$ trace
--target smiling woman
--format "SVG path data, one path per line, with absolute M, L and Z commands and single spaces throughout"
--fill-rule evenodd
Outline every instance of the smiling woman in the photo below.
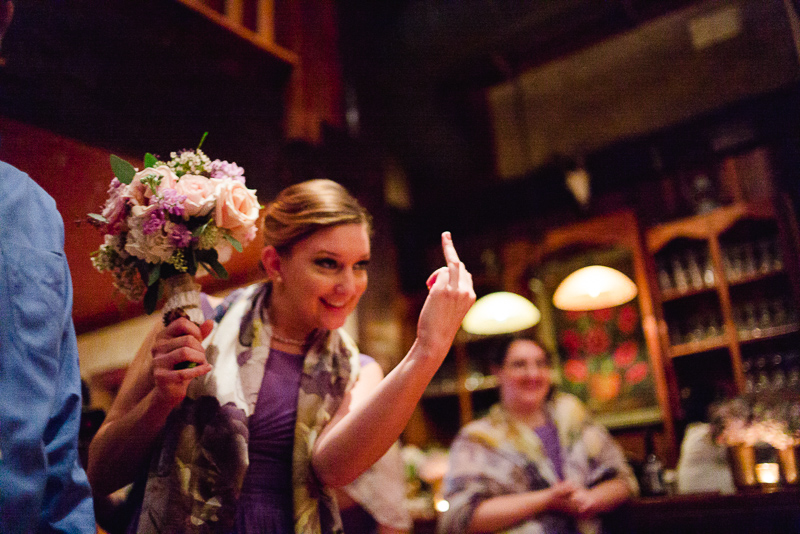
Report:
M 620 447 L 613 440 L 605 428 L 593 421 L 586 407 L 574 396 L 554 390 L 552 356 L 532 339 L 508 337 L 500 342 L 493 364 L 500 389 L 500 402 L 492 407 L 488 415 L 465 426 L 459 433 L 451 446 L 444 495 L 451 507 L 441 518 L 439 531 L 449 533 L 510 531 L 567 534 L 598 532 L 600 514 L 614 509 L 637 491 L 637 483 Z
M 145 486 L 138 531 L 339 533 L 342 527 L 332 489 L 355 480 L 389 449 L 405 426 L 425 388 L 444 359 L 463 318 L 475 299 L 471 276 L 459 259 L 448 231 L 441 235 L 446 266 L 434 271 L 418 324 L 417 337 L 407 356 L 382 380 L 377 362 L 361 353 L 342 328 L 367 286 L 367 268 L 371 255 L 371 219 L 367 212 L 343 187 L 329 180 L 316 179 L 290 186 L 266 207 L 264 219 L 265 245 L 261 257 L 267 280 L 232 293 L 218 304 L 207 299 L 204 324 L 198 325 L 182 318 L 154 330 L 137 354 L 105 422 L 90 445 L 89 474 L 98 495 L 106 494 L 139 478 Z M 175 369 L 176 362 L 195 361 L 195 368 Z M 151 470 L 143 481 L 148 462 Z M 155 450 L 152 458 L 144 451 Z

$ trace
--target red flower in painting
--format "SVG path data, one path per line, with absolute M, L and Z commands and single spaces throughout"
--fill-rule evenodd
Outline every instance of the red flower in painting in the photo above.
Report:
M 605 308 L 592 311 L 591 314 L 594 320 L 600 322 L 608 322 L 613 316 L 614 308 Z
M 621 332 L 625 334 L 632 334 L 638 322 L 638 314 L 634 306 L 629 305 L 622 308 L 620 311 L 618 319 L 618 327 Z
M 578 333 L 573 330 L 565 330 L 561 336 L 561 342 L 562 346 L 567 353 L 569 357 L 575 357 L 578 353 L 581 346 L 581 339 Z
M 635 341 L 628 341 L 618 346 L 613 353 L 613 357 L 615 364 L 618 368 L 624 368 L 630 366 L 636 359 L 638 352 L 638 343 Z
M 629 384 L 636 384 L 642 381 L 647 375 L 649 371 L 647 364 L 644 362 L 638 362 L 630 367 L 625 373 L 625 381 Z
M 574 383 L 581 383 L 585 382 L 588 376 L 588 367 L 584 361 L 573 359 L 569 359 L 564 366 L 564 375 L 567 380 Z
M 586 335 L 586 350 L 589 355 L 598 355 L 607 351 L 609 347 L 610 343 L 609 337 L 605 330 L 602 326 L 595 326 L 588 331 Z

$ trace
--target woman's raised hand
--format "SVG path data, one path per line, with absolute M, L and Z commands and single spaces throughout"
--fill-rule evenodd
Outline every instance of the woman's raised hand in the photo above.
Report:
M 213 368 L 206 360 L 202 341 L 212 329 L 214 323 L 209 320 L 199 326 L 185 318 L 180 318 L 172 322 L 157 335 L 151 349 L 153 370 L 153 377 L 155 384 L 155 393 L 158 399 L 171 407 L 175 407 L 182 402 L 186 394 L 189 383 L 195 378 L 209 372 Z M 192 362 L 198 365 L 194 367 L 176 370 L 175 366 L 182 362 Z
M 430 276 L 427 282 L 429 293 L 419 317 L 417 332 L 417 340 L 428 350 L 438 354 L 446 354 L 452 343 L 464 317 L 476 299 L 471 275 L 459 258 L 454 246 L 450 232 L 443 232 L 442 237 L 442 247 L 447 266 L 438 269 Z

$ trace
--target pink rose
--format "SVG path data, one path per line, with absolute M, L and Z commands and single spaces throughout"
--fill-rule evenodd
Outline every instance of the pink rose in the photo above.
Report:
M 232 236 L 243 244 L 247 243 L 254 235 L 255 224 L 259 214 L 259 203 L 254 190 L 247 189 L 243 183 L 235 180 L 218 180 L 215 192 L 217 200 L 215 214 L 215 222 L 218 227 L 229 230 Z
M 187 218 L 193 216 L 206 216 L 214 207 L 216 198 L 215 195 L 216 184 L 211 180 L 202 176 L 188 174 L 181 177 L 175 186 L 176 191 L 179 195 L 183 195 L 187 198 L 184 202 L 185 214 Z
M 114 177 L 109 188 L 109 196 L 103 209 L 102 215 L 107 221 L 106 231 L 112 235 L 116 235 L 125 229 L 125 219 L 127 215 L 127 201 L 125 195 L 126 187 Z
M 150 174 L 157 174 L 161 179 L 158 188 L 159 193 L 166 189 L 174 189 L 179 179 L 172 169 L 164 164 L 151 170 L 156 172 Z M 150 191 L 150 196 L 152 196 L 152 191 Z

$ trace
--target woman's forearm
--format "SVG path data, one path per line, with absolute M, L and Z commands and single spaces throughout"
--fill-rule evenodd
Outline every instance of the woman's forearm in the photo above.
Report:
M 313 466 L 317 474 L 325 484 L 336 487 L 349 483 L 383 455 L 404 429 L 425 389 L 446 356 L 465 315 L 475 301 L 471 275 L 457 256 L 449 231 L 442 234 L 442 247 L 447 266 L 437 270 L 428 280 L 429 293 L 420 313 L 417 325 L 417 337 L 408 354 L 371 393 L 365 402 L 355 402 L 350 412 L 346 403 L 344 410 L 340 409 L 318 439 L 312 457 Z
M 312 462 L 317 475 L 327 486 L 336 487 L 349 483 L 381 457 L 398 438 L 404 429 L 425 389 L 446 355 L 446 348 L 428 349 L 416 341 L 408 354 L 374 389 L 365 399 L 345 414 L 338 414 L 340 418 L 331 422 L 316 442 Z
M 170 407 L 157 402 L 153 390 L 127 413 L 103 425 L 90 444 L 87 473 L 95 495 L 105 496 L 130 483 L 147 467 L 147 463 L 152 447 L 170 412 Z
M 536 516 L 548 510 L 552 500 L 551 489 L 540 490 L 514 494 L 502 495 L 485 500 L 476 507 L 469 525 L 469 532 L 476 533 L 483 533 L 494 532 L 505 529 Z
M 592 515 L 608 512 L 614 509 L 629 499 L 632 495 L 631 489 L 623 479 L 619 478 L 615 478 L 597 485 L 589 491 L 594 494 L 597 506 Z

